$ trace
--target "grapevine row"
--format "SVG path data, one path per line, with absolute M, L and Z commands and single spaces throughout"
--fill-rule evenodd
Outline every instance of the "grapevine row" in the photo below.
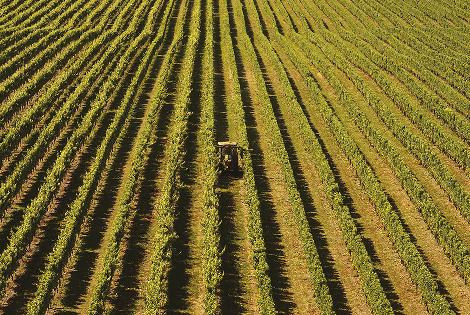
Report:
M 46 128 L 42 130 L 34 146 L 28 150 L 23 160 L 18 164 L 13 172 L 0 187 L 0 208 L 12 194 L 16 191 L 19 179 L 24 177 L 27 170 L 31 167 L 33 162 L 43 146 L 67 120 L 74 106 L 76 101 L 81 99 L 87 92 L 90 84 L 100 71 L 104 64 L 114 57 L 114 53 L 117 48 L 123 41 L 128 40 L 134 31 L 133 28 L 129 28 L 127 31 L 121 34 L 108 44 L 108 47 L 101 58 L 86 75 L 75 90 L 73 94 L 69 97 Z M 30 122 L 31 117 L 36 110 L 33 108 L 28 111 L 29 115 L 25 113 L 17 124 L 13 127 L 9 128 L 9 131 L 0 144 L 0 153 L 6 154 L 6 149 L 7 141 L 18 134 L 18 125 L 22 125 Z M 93 51 L 104 45 L 110 34 L 109 32 L 105 38 L 98 38 L 94 46 L 87 48 L 88 56 L 93 56 L 89 51 Z M 55 92 L 48 91 L 44 98 L 40 98 L 35 107 L 41 106 L 40 100 L 44 100 L 42 107 L 54 99 L 54 93 L 59 93 L 58 87 Z M 86 61 L 78 59 L 74 65 L 75 71 L 79 71 L 80 66 Z M 134 16 L 131 25 L 138 24 L 138 19 Z M 73 75 L 73 71 L 69 71 L 69 76 Z M 143 5 L 140 11 L 147 6 Z M 56 81 L 53 84 L 59 85 Z
M 426 265 L 423 258 L 409 236 L 404 227 L 397 212 L 390 203 L 377 177 L 364 156 L 354 141 L 349 135 L 340 121 L 333 111 L 328 105 L 321 93 L 319 86 L 311 76 L 304 55 L 296 49 L 286 50 L 287 45 L 283 39 L 277 39 L 283 51 L 290 55 L 290 60 L 296 64 L 296 68 L 300 71 L 307 85 L 311 90 L 312 97 L 316 100 L 323 118 L 338 142 L 342 150 L 347 156 L 350 162 L 354 167 L 363 187 L 374 204 L 376 212 L 380 217 L 387 232 L 412 278 L 419 288 L 430 310 L 437 314 L 441 314 L 450 310 L 450 307 L 444 297 L 439 293 L 436 281 Z
M 161 42 L 167 24 L 163 21 L 155 37 L 148 47 L 130 84 L 122 101 L 122 106 L 118 108 L 112 123 L 107 129 L 105 137 L 98 149 L 92 164 L 84 177 L 83 182 L 78 191 L 76 199 L 72 202 L 65 216 L 65 221 L 63 224 L 55 245 L 52 251 L 48 256 L 48 262 L 45 269 L 39 279 L 37 289 L 33 298 L 28 305 L 28 314 L 36 314 L 41 312 L 46 305 L 46 300 L 57 279 L 60 274 L 61 266 L 65 263 L 67 254 L 75 240 L 75 234 L 79 226 L 79 223 L 88 205 L 101 173 L 104 167 L 111 163 L 115 158 L 131 120 L 138 101 L 143 91 L 142 83 L 149 77 L 148 67 L 155 62 L 156 56 L 155 52 Z M 168 6 L 164 20 L 168 19 L 170 6 Z
M 150 100 L 145 116 L 134 143 L 129 158 L 129 167 L 126 171 L 123 182 L 116 201 L 116 213 L 113 217 L 108 228 L 109 233 L 106 237 L 106 245 L 105 250 L 102 254 L 97 267 L 89 298 L 87 313 L 92 314 L 100 313 L 103 309 L 106 296 L 113 275 L 116 267 L 118 257 L 118 253 L 131 204 L 139 180 L 139 176 L 148 160 L 148 151 L 154 140 L 155 136 L 155 132 L 154 127 L 161 111 L 163 99 L 166 92 L 166 82 L 170 75 L 182 38 L 182 30 L 178 28 L 175 32 L 175 36 L 172 44 L 169 48 L 162 63 L 161 69 L 153 90 L 151 94 L 154 98 Z
M 456 205 L 466 219 L 470 222 L 470 197 L 458 181 L 456 181 L 447 168 L 438 157 L 434 150 L 430 149 L 428 145 L 419 137 L 406 127 L 400 120 L 382 101 L 379 96 L 368 87 L 363 79 L 356 74 L 351 66 L 349 66 L 344 57 L 336 53 L 335 49 L 329 49 L 327 44 L 320 41 L 320 47 L 326 56 L 332 56 L 328 59 L 333 63 L 347 75 L 352 81 L 381 119 L 391 130 L 394 134 L 431 172 L 433 176 L 438 182 L 448 193 L 451 199 Z M 364 59 L 357 55 L 353 51 L 348 50 L 347 54 L 355 57 L 360 62 L 365 62 Z
M 462 275 L 466 282 L 469 280 L 470 272 L 470 253 L 468 248 L 458 235 L 450 224 L 442 214 L 422 185 L 417 179 L 408 166 L 404 163 L 402 158 L 393 145 L 373 128 L 363 113 L 359 110 L 349 94 L 332 74 L 328 64 L 326 64 L 324 59 L 318 59 L 319 57 L 304 49 L 304 52 L 310 59 L 315 61 L 315 66 L 319 68 L 328 78 L 336 92 L 341 98 L 342 104 L 344 104 L 360 128 L 371 142 L 390 163 L 405 189 L 418 208 L 436 239 L 443 247 L 445 251 Z
M 176 89 L 175 109 L 170 123 L 167 147 L 164 160 L 161 190 L 159 195 L 155 202 L 153 210 L 158 221 L 152 236 L 151 256 L 151 264 L 144 293 L 146 314 L 158 314 L 163 313 L 168 303 L 168 276 L 171 266 L 174 242 L 176 237 L 175 226 L 176 207 L 180 196 L 180 174 L 185 155 L 184 148 L 188 130 L 189 106 L 194 67 L 198 43 L 201 36 L 201 14 L 202 10 L 201 1 L 197 0 L 194 4 L 191 15 L 189 28 L 190 32 L 188 38 Z M 205 308 L 212 305 L 204 304 Z M 205 281 L 204 285 L 209 284 Z
M 289 199 L 294 211 L 294 219 L 298 227 L 304 252 L 307 259 L 307 264 L 310 275 L 310 279 L 315 290 L 315 296 L 318 306 L 323 313 L 328 314 L 334 314 L 332 300 L 321 263 L 305 212 L 290 163 L 272 107 L 267 104 L 271 104 L 264 83 L 264 79 L 259 67 L 256 49 L 247 35 L 242 33 L 237 38 L 240 48 L 242 59 L 258 83 L 257 88 L 257 94 L 259 98 L 259 105 L 262 112 L 262 124 L 266 126 L 268 132 L 271 136 L 270 143 L 275 153 L 273 157 L 280 164 L 289 195 Z M 272 66 L 276 66 L 280 62 L 263 49 L 269 47 L 269 43 L 265 37 L 255 27 L 252 40 L 257 44 L 258 49 L 262 55 L 270 61 L 266 63 Z M 250 19 L 254 19 L 255 10 L 251 1 L 247 5 Z M 287 106 L 283 98 L 279 99 L 280 106 Z M 238 4 L 235 6 L 236 14 L 238 8 L 238 16 L 242 16 Z M 382 306 L 390 305 L 383 294 L 383 297 L 385 302 Z M 241 22 L 236 20 L 238 27 L 242 30 Z M 382 289 L 379 283 L 378 284 L 380 292 Z M 245 29 L 250 30 L 249 24 Z M 261 23 L 253 22 L 257 25 Z M 283 78 L 287 81 L 287 77 Z
M 102 23 L 95 28 L 83 33 L 78 40 L 59 53 L 59 56 L 48 62 L 42 70 L 37 73 L 20 88 L 13 92 L 0 108 L 0 121 L 5 121 L 5 116 L 28 100 L 30 94 L 36 91 L 41 87 L 41 83 L 45 82 L 70 58 L 74 55 L 74 60 L 70 66 L 60 72 L 57 79 L 53 81 L 45 93 L 41 94 L 33 107 L 23 115 L 21 115 L 21 119 L 14 128 L 9 128 L 9 132 L 0 144 L 0 154 L 5 148 L 9 139 L 18 134 L 17 131 L 24 128 L 26 122 L 31 121 L 41 113 L 42 108 L 58 95 L 63 87 L 69 82 L 70 78 L 80 71 L 84 64 L 88 62 L 98 51 L 106 41 L 110 41 L 114 36 L 118 35 L 118 30 L 122 27 L 133 2 L 129 2 L 127 6 L 123 8 L 112 29 L 102 33 Z M 113 6 L 108 8 L 107 14 L 103 17 L 103 21 L 107 20 L 106 16 L 117 8 Z M 83 49 L 83 44 L 92 39 L 92 45 Z M 66 38 L 62 38 L 63 41 L 67 42 Z M 135 14 L 142 14 L 142 12 L 138 12 Z M 77 54 L 78 49 L 82 50 Z
M 370 43 L 372 48 L 383 54 L 383 58 L 373 58 L 372 60 L 379 66 L 396 75 L 406 86 L 410 87 L 410 91 L 416 95 L 429 110 L 433 112 L 455 130 L 460 133 L 461 137 L 466 137 L 465 126 L 460 115 L 449 110 L 445 110 L 448 105 L 456 103 L 463 102 L 463 104 L 455 106 L 468 107 L 468 100 L 454 90 L 449 85 L 438 77 L 442 76 L 441 72 L 447 74 L 444 78 L 445 81 L 451 80 L 452 86 L 456 86 L 459 91 L 465 91 L 465 82 L 459 75 L 455 76 L 439 63 L 431 62 L 425 58 L 420 61 L 422 54 L 410 49 L 397 38 L 390 36 L 390 33 L 380 29 L 377 30 L 367 23 L 363 22 L 363 26 L 358 28 L 357 31 L 366 42 Z M 439 98 L 429 93 L 420 82 L 416 82 L 418 78 L 437 94 L 450 101 L 445 103 Z M 356 29 L 356 21 L 362 21 L 355 15 L 353 19 L 347 19 L 348 23 Z M 363 42 L 354 41 L 357 47 L 362 48 Z M 398 50 L 406 50 L 408 55 L 404 55 Z M 352 5 L 348 5 L 348 9 L 358 9 Z
M 201 108 L 200 129 L 198 134 L 199 144 L 201 148 L 202 160 L 202 168 L 203 212 L 202 226 L 203 236 L 202 272 L 204 281 L 203 301 L 206 314 L 216 314 L 220 313 L 220 285 L 223 277 L 222 268 L 222 252 L 220 248 L 220 219 L 218 211 L 218 196 L 216 195 L 215 188 L 218 177 L 218 165 L 217 154 L 215 146 L 214 121 L 214 79 L 213 75 L 214 71 L 213 56 L 214 47 L 213 40 L 213 33 L 212 0 L 207 0 L 205 10 L 206 10 L 205 21 L 205 35 L 202 71 L 201 94 Z
M 392 309 L 372 265 L 372 262 L 351 216 L 350 211 L 344 203 L 344 198 L 341 193 L 337 182 L 318 141 L 310 127 L 299 105 L 296 101 L 293 91 L 285 89 L 285 93 L 290 93 L 286 98 L 280 98 L 280 105 L 285 107 L 286 112 L 296 110 L 297 112 L 291 117 L 299 117 L 294 125 L 298 126 L 298 138 L 305 139 L 303 146 L 315 159 L 324 185 L 327 189 L 327 194 L 331 202 L 340 222 L 342 231 L 346 244 L 352 255 L 354 265 L 360 274 L 367 300 L 374 313 L 393 313 Z M 281 85 L 288 87 L 290 84 L 277 56 L 271 54 L 268 64 L 275 67 L 278 78 L 282 81 Z M 261 51 L 264 50 L 260 47 L 270 47 L 269 42 L 260 34 L 258 34 L 261 42 L 258 46 Z M 320 307 L 327 304 L 320 299 L 319 303 Z M 292 103 L 297 103 L 297 106 L 292 106 Z M 326 309 L 321 309 L 326 313 Z
M 73 155 L 76 151 L 85 136 L 89 136 L 88 134 L 113 90 L 115 84 L 122 75 L 129 58 L 133 55 L 139 45 L 143 43 L 144 38 L 136 38 L 129 47 L 121 58 L 116 68 L 104 85 L 96 99 L 80 125 L 69 138 L 67 143 L 57 158 L 52 168 L 48 173 L 43 184 L 40 189 L 38 194 L 25 210 L 23 219 L 21 225 L 13 234 L 6 249 L 0 255 L 0 269 L 1 273 L 0 284 L 0 289 L 4 288 L 7 275 L 10 272 L 16 261 L 26 248 L 26 244 L 35 229 L 37 224 L 42 216 L 53 193 L 57 187 L 70 162 Z M 129 37 L 133 32 L 132 27 L 127 33 L 123 33 L 118 39 L 122 40 Z M 108 51 L 111 56 L 117 49 L 117 44 L 121 41 L 117 41 L 117 43 L 110 46 Z M 51 133 L 50 126 L 44 129 L 46 135 Z M 95 76 L 94 71 L 89 71 L 93 78 Z M 87 85 L 83 85 L 83 90 L 86 90 Z M 97 67 L 101 68 L 102 64 Z
M 261 218 L 260 202 L 256 185 L 253 166 L 253 162 L 250 153 L 244 155 L 243 174 L 244 189 L 246 193 L 245 199 L 245 203 L 248 210 L 248 234 L 252 250 L 251 253 L 253 265 L 256 276 L 258 291 L 258 304 L 261 314 L 276 314 L 272 293 L 272 288 L 266 254 L 266 249 Z M 233 91 L 227 99 L 227 109 L 230 120 L 233 120 L 235 126 L 241 126 L 237 128 L 237 138 L 243 148 L 249 148 L 249 143 L 246 124 L 241 96 L 241 91 L 238 79 L 239 74 L 236 65 L 236 60 L 233 46 L 235 39 L 231 36 L 227 0 L 220 0 L 220 21 L 222 60 L 225 71 L 224 77 L 228 84 L 232 87 Z

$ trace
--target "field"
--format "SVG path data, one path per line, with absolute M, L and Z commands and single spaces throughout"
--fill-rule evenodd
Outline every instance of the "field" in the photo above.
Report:
M 184 314 L 455 314 L 470 314 L 470 3 L 464 0 L 127 0 L 0 0 L 0 314 Z M 235 141 L 243 150 L 240 175 L 220 171 L 217 141 Z

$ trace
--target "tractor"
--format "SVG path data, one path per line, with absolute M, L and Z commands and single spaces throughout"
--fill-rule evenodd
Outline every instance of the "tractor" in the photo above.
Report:
M 238 146 L 237 142 L 218 142 L 219 167 L 222 172 L 229 173 L 237 175 L 241 172 L 241 162 L 243 153 L 242 148 Z

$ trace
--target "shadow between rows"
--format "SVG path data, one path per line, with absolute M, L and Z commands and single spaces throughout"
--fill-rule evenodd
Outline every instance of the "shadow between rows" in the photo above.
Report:
M 260 140 L 252 106 L 248 84 L 244 76 L 246 72 L 241 57 L 241 53 L 236 43 L 237 32 L 234 21 L 234 13 L 231 0 L 228 0 L 229 19 L 231 36 L 236 60 L 236 64 L 239 76 L 239 82 L 244 110 L 251 157 L 253 161 L 253 166 L 255 177 L 255 182 L 260 202 L 261 219 L 263 227 L 263 234 L 265 242 L 268 266 L 273 289 L 273 296 L 277 311 L 281 313 L 292 313 L 295 307 L 292 297 L 291 288 L 289 281 L 286 274 L 286 264 L 283 247 L 281 243 L 281 236 L 279 224 L 274 217 L 275 208 L 272 200 L 270 183 L 266 175 L 265 160 L 260 145 Z M 249 28 L 247 32 L 252 34 Z
M 139 274 L 142 270 L 145 257 L 151 252 L 147 249 L 152 246 L 151 239 L 148 239 L 154 205 L 155 197 L 158 192 L 157 181 L 157 177 L 160 170 L 163 158 L 170 118 L 173 111 L 172 107 L 167 105 L 174 103 L 174 94 L 169 93 L 164 100 L 158 117 L 154 135 L 155 139 L 150 147 L 150 151 L 147 164 L 145 166 L 142 175 L 142 180 L 137 194 L 136 213 L 129 229 L 127 244 L 123 258 L 123 267 L 118 282 L 115 294 L 112 301 L 114 308 L 112 313 L 126 313 L 130 312 L 138 306 L 137 302 L 139 299 Z M 165 56 L 160 54 L 156 58 L 155 64 L 151 65 L 150 76 L 147 83 L 145 81 L 145 89 L 139 100 L 139 104 L 148 104 L 152 96 L 151 93 L 153 86 L 158 77 L 161 64 Z M 181 1 L 174 4 L 161 48 L 157 50 L 157 54 L 167 49 L 171 43 L 172 35 L 175 28 L 177 14 L 181 5 Z M 174 90 L 176 85 L 176 73 L 180 72 L 176 68 L 170 77 L 168 84 L 170 90 Z M 177 63 L 174 67 L 178 67 Z

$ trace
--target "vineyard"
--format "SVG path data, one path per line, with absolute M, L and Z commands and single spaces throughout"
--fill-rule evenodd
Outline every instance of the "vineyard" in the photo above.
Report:
M 470 314 L 470 2 L 463 0 L 81 0 L 0 0 L 0 314 L 132 314 Z M 217 141 L 235 141 L 243 152 L 239 176 L 221 170 Z

